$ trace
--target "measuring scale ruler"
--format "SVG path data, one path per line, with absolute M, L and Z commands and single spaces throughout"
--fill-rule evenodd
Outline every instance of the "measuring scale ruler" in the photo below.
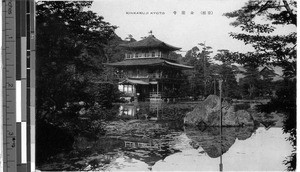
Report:
M 35 4 L 34 0 L 2 0 L 2 82 L 2 113 L 2 130 L 3 136 L 2 153 L 3 158 L 1 164 L 2 168 L 1 171 L 8 172 L 31 171 L 35 171 Z

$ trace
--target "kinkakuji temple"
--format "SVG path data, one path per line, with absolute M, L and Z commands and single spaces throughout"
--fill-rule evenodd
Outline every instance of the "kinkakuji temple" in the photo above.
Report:
M 119 45 L 126 50 L 125 59 L 122 61 L 114 63 L 108 63 L 107 65 L 117 69 L 117 76 L 119 80 L 118 86 L 119 90 L 125 93 L 126 97 L 134 101 L 157 100 L 167 100 L 175 98 L 178 96 L 177 91 L 180 87 L 184 78 L 182 71 L 193 69 L 193 67 L 177 63 L 176 61 L 170 59 L 170 52 L 180 50 L 180 48 L 170 45 L 156 38 L 152 34 L 142 40 Z

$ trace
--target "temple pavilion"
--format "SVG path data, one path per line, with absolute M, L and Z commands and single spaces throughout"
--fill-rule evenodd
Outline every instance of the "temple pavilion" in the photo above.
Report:
M 178 97 L 178 91 L 181 85 L 184 78 L 182 71 L 183 70 L 193 69 L 193 67 L 177 63 L 175 60 L 171 60 L 171 56 L 170 52 L 182 49 L 168 44 L 156 38 L 152 34 L 147 37 L 139 41 L 132 42 L 125 44 L 119 45 L 126 50 L 125 59 L 122 61 L 114 63 L 108 63 L 107 65 L 111 66 L 117 69 L 117 76 L 119 80 L 118 87 L 120 91 L 124 92 L 126 96 L 135 101 L 156 100 L 160 100 Z

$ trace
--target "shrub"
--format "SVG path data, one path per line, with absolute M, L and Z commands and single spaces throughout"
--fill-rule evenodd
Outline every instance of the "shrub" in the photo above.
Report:
M 238 104 L 234 105 L 234 107 L 235 111 L 242 110 L 246 110 L 250 108 L 250 104 L 246 103 L 242 103 L 244 104 Z

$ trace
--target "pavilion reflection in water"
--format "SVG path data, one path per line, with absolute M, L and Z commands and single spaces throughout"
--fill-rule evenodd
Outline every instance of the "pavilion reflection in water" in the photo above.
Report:
M 125 117 L 133 119 L 142 119 L 144 118 L 152 120 L 159 120 L 163 112 L 163 105 L 164 103 L 160 101 L 150 101 L 149 103 L 145 105 L 144 103 L 141 107 L 141 105 L 137 103 L 128 104 L 124 104 L 120 105 L 119 110 L 119 116 Z
M 125 148 L 124 146 L 125 154 L 127 157 L 135 159 L 145 162 L 148 166 L 148 170 L 152 170 L 152 166 L 154 166 L 158 161 L 162 161 L 167 157 L 174 153 L 181 152 L 178 150 L 174 149 L 170 147 L 172 139 L 158 138 L 160 139 L 153 139 L 147 138 L 149 139 L 144 139 L 132 140 L 132 137 L 131 140 L 124 140 Z
M 162 150 L 161 147 L 163 146 L 160 144 L 155 144 L 150 141 L 148 142 L 138 142 L 128 141 L 124 141 L 125 145 L 125 148 L 144 148 L 149 149 L 147 148 L 154 149 Z
M 221 171 L 223 171 L 223 159 L 222 155 L 226 153 L 232 146 L 238 140 L 245 140 L 251 137 L 255 132 L 259 126 L 230 127 L 208 127 L 204 128 L 198 127 L 184 127 L 184 132 L 191 141 L 190 143 L 193 148 L 197 150 L 200 146 L 206 154 L 211 158 L 220 158 L 219 169 Z M 147 140 L 139 139 L 134 141 L 132 140 L 124 140 L 124 149 L 126 149 L 126 154 L 130 155 L 129 157 L 140 160 L 147 163 L 149 165 L 149 169 L 152 169 L 152 167 L 156 162 L 165 158 L 157 152 L 162 152 L 166 150 L 164 146 L 170 144 L 161 140 L 157 140 L 153 139 Z M 135 119 L 140 119 L 140 114 L 153 115 L 148 119 L 153 119 L 160 120 L 164 113 L 163 106 L 164 108 L 164 103 L 151 102 L 145 107 L 140 107 L 138 104 L 124 105 L 120 108 L 122 112 L 121 113 L 131 116 Z M 267 130 L 276 124 L 274 121 L 260 121 L 262 127 L 263 127 Z M 148 150 L 147 156 L 150 156 L 148 161 L 144 157 L 134 153 L 137 150 Z M 163 155 L 168 156 L 174 153 L 174 150 Z M 172 127 L 170 124 L 168 127 Z M 147 109 L 145 112 L 145 108 Z

